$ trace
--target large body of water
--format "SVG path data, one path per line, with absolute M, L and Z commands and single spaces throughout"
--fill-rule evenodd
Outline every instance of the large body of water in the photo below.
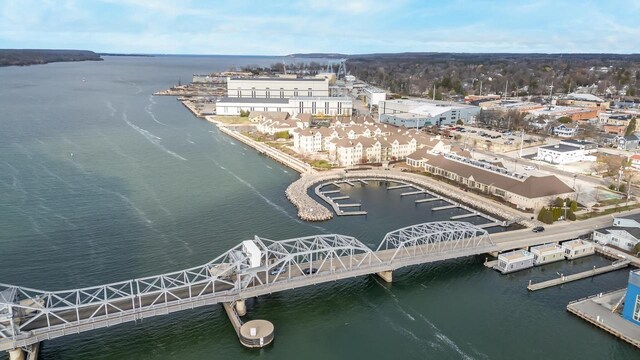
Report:
M 212 124 L 194 118 L 175 98 L 149 95 L 198 73 L 226 70 L 233 65 L 276 63 L 280 59 L 247 57 L 108 57 L 102 62 L 65 63 L 0 69 L 0 282 L 50 290 L 81 287 L 162 273 L 202 264 L 253 235 L 274 239 L 335 232 L 354 236 L 375 248 L 386 232 L 408 225 L 431 220 L 430 212 L 373 187 L 353 190 L 361 193 L 369 216 L 336 219 L 314 224 L 298 221 L 295 208 L 284 197 L 284 189 L 299 175 L 218 132 Z M 565 312 L 566 304 L 573 299 L 625 286 L 627 271 L 621 271 L 534 293 L 526 291 L 526 282 L 589 268 L 607 262 L 597 257 L 553 264 L 505 276 L 482 266 L 483 257 L 474 257 L 397 270 L 391 286 L 369 276 L 266 296 L 248 302 L 250 318 L 270 319 L 277 329 L 274 345 L 261 350 L 244 350 L 219 305 L 44 342 L 41 359 L 227 359 L 250 358 L 281 359 L 629 359 L 637 357 L 637 350 Z

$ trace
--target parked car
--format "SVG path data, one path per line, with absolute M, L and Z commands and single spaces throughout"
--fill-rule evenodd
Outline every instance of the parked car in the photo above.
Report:
M 541 226 L 536 226 L 538 227 L 535 227 L 531 230 L 535 233 L 542 232 L 546 229 L 545 228 Z
M 528 165 L 523 168 L 526 170 L 535 170 L 535 167 L 530 165 Z
M 307 268 L 303 270 L 303 273 L 306 275 L 310 275 L 315 274 L 318 270 L 315 268 Z

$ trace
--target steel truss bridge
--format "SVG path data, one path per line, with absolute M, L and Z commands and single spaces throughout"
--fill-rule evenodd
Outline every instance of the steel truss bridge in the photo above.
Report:
M 188 269 L 159 275 L 74 290 L 48 291 L 4 284 L 0 284 L 0 351 L 29 347 L 42 341 L 197 307 L 235 301 L 290 289 L 369 274 L 388 274 L 401 267 L 491 252 L 498 249 L 485 230 L 466 222 L 434 222 L 411 226 L 388 233 L 375 251 L 353 237 L 335 234 L 312 236 L 276 241 L 258 237 L 243 242 L 206 264 Z

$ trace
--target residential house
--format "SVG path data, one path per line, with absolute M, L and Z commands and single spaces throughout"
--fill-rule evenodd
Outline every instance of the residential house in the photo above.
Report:
M 625 150 L 634 150 L 638 147 L 640 140 L 636 135 L 630 135 L 626 136 L 618 136 L 617 139 L 617 145 L 618 149 Z
M 571 123 L 567 124 L 561 124 L 557 126 L 552 128 L 552 131 L 554 135 L 561 137 L 572 137 L 576 134 L 578 127 L 579 126 L 575 123 Z
M 614 218 L 612 226 L 607 227 L 600 229 L 594 230 L 593 235 L 593 239 L 596 243 L 604 245 L 611 245 L 626 251 L 633 251 L 634 247 L 640 240 L 640 228 L 639 215 L 635 214 L 628 217 L 620 218 Z

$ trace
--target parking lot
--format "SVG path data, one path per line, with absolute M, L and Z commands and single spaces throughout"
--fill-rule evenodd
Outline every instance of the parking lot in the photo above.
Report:
M 542 145 L 545 139 L 533 135 L 523 134 L 519 131 L 514 132 L 502 129 L 487 129 L 478 127 L 466 126 L 449 126 L 442 128 L 444 132 L 448 131 L 453 136 L 460 135 L 460 140 L 465 146 L 475 148 L 489 150 L 499 152 L 505 152 L 519 149 L 524 138 L 524 143 L 523 148 Z

